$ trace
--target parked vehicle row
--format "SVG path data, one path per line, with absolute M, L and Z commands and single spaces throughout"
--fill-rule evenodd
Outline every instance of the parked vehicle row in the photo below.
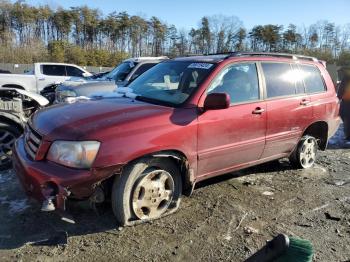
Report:
M 120 92 L 116 89 L 114 98 L 92 98 L 71 103 L 62 103 L 37 111 L 29 120 L 24 133 L 15 143 L 13 155 L 14 168 L 27 194 L 41 202 L 43 211 L 65 211 L 65 202 L 71 199 L 88 199 L 95 204 L 110 199 L 115 216 L 120 225 L 130 225 L 155 219 L 174 212 L 178 209 L 182 195 L 191 193 L 196 183 L 205 179 L 269 161 L 287 157 L 294 166 L 301 168 L 310 168 L 315 163 L 318 149 L 325 150 L 329 139 L 335 132 L 339 124 L 339 105 L 333 83 L 325 67 L 316 58 L 285 54 L 263 53 L 231 53 L 233 54 L 186 57 L 162 61 L 138 77 Z
M 105 74 L 98 78 L 91 79 L 91 78 L 84 79 L 80 78 L 76 79 L 71 79 L 58 86 L 55 90 L 56 92 L 55 96 L 58 103 L 65 102 L 67 98 L 72 97 L 77 97 L 82 96 L 89 97 L 95 94 L 99 94 L 107 92 L 112 92 L 116 90 L 116 86 L 122 87 L 126 86 L 133 81 L 142 74 L 157 64 L 169 58 L 166 57 L 142 57 L 140 58 L 131 58 L 125 60 L 111 71 L 109 73 Z

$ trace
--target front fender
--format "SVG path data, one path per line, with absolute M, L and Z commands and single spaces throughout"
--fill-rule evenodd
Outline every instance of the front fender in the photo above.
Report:
M 23 128 L 24 128 L 26 121 L 26 119 L 21 119 L 20 116 L 15 115 L 10 113 L 4 112 L 0 112 L 0 121 L 3 121 L 5 118 L 5 122 L 10 122 L 6 120 L 9 120 L 15 123 Z

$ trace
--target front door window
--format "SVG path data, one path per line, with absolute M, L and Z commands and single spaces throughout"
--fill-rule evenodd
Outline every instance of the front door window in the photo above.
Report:
M 208 89 L 208 93 L 226 93 L 230 96 L 231 104 L 254 101 L 259 99 L 259 87 L 257 71 L 255 63 L 243 63 L 241 64 L 235 64 L 228 67 L 221 72 L 216 78 Z

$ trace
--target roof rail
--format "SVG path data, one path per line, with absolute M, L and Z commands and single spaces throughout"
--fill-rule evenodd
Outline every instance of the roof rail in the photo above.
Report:
M 186 57 L 199 56 L 203 56 L 207 54 L 199 53 L 188 53 L 183 56 Z
M 133 57 L 123 60 L 125 62 L 139 62 L 151 60 L 165 60 L 170 59 L 166 56 L 162 56 L 148 57 L 144 57 L 140 56 L 142 57 Z
M 278 57 L 289 58 L 295 60 L 306 60 L 315 62 L 319 62 L 319 60 L 317 58 L 309 56 L 300 55 L 285 53 L 280 53 L 262 52 L 233 52 L 226 57 L 227 58 L 233 57 L 248 56 L 263 56 Z

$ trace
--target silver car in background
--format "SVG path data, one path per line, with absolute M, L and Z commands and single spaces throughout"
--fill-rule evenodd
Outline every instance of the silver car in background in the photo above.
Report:
M 67 81 L 56 87 L 56 91 L 55 100 L 56 103 L 66 102 L 68 98 L 81 97 L 88 97 L 96 93 L 104 93 L 113 92 L 117 87 L 125 87 L 139 76 L 157 64 L 163 61 L 168 59 L 168 57 L 163 56 L 161 57 L 142 57 L 126 59 L 120 64 L 111 71 L 99 78 L 93 79 L 86 78 L 86 79 L 77 78 L 73 78 Z

